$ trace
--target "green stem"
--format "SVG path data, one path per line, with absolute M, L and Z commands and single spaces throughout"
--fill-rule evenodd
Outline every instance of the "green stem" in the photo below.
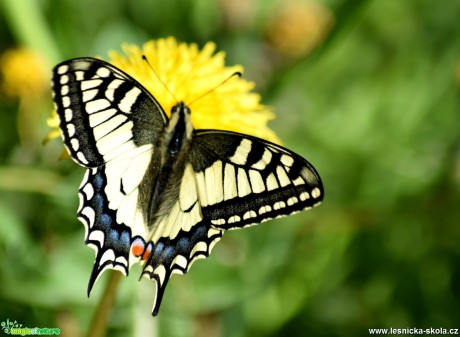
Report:
M 56 63 L 61 59 L 59 50 L 55 43 L 48 25 L 43 15 L 43 12 L 39 5 L 40 1 L 32 0 L 0 0 L 0 4 L 3 10 L 5 18 L 17 43 L 38 51 L 52 64 Z
M 102 337 L 106 335 L 107 325 L 109 315 L 112 307 L 115 301 L 116 293 L 117 288 L 122 275 L 119 271 L 111 270 L 109 279 L 106 285 L 103 296 L 101 298 L 94 314 L 92 320 L 87 336 L 88 337 Z

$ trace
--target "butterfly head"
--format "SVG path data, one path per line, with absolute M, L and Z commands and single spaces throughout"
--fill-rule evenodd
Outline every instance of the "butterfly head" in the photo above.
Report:
M 191 113 L 191 111 L 189 107 L 182 101 L 179 102 L 171 108 L 171 119 L 173 115 L 178 114 L 178 115 L 183 114 L 190 115 Z
M 171 116 L 169 122 L 167 133 L 167 137 L 169 138 L 169 149 L 171 153 L 178 153 L 185 145 L 191 138 L 193 131 L 193 126 L 190 118 L 191 110 L 185 103 L 181 101 L 176 104 L 171 110 Z

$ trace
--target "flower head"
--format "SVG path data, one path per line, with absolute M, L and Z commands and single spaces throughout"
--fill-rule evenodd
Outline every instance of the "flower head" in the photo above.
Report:
M 40 55 L 34 51 L 23 48 L 11 49 L 3 53 L 0 58 L 0 74 L 2 78 L 2 91 L 7 95 L 11 97 L 27 98 L 28 97 L 37 97 L 44 93 L 48 88 L 47 64 Z
M 18 101 L 17 115 L 17 127 L 20 140 L 23 147 L 33 148 L 41 137 L 36 126 L 40 117 L 40 110 L 39 108 L 48 96 L 49 84 L 48 65 L 40 53 L 34 50 L 21 47 L 9 49 L 0 55 L 0 91 L 7 97 Z
M 273 132 L 265 124 L 275 116 L 260 104 L 260 95 L 249 91 L 255 87 L 253 83 L 241 78 L 233 78 L 221 86 L 217 86 L 235 73 L 243 70 L 241 66 L 225 67 L 224 60 L 225 54 L 221 52 L 215 53 L 216 47 L 214 43 L 208 42 L 201 51 L 196 44 L 178 43 L 173 37 L 146 42 L 141 49 L 134 45 L 123 45 L 124 55 L 114 52 L 109 52 L 110 62 L 138 80 L 148 91 L 152 93 L 162 106 L 168 115 L 178 100 L 187 103 L 196 100 L 191 107 L 192 112 L 191 116 L 195 129 L 220 129 L 246 133 L 274 141 L 278 140 Z M 153 73 L 148 64 L 142 59 L 142 55 L 146 56 L 158 76 L 175 96 L 172 96 L 161 82 Z M 204 97 L 199 97 L 208 92 Z
M 148 41 L 141 48 L 135 45 L 122 45 L 124 54 L 113 51 L 109 52 L 109 62 L 131 76 L 144 86 L 158 101 L 169 116 L 172 107 L 180 101 L 190 104 L 192 123 L 196 129 L 219 129 L 245 133 L 275 142 L 280 142 L 272 130 L 268 128 L 267 122 L 274 118 L 274 114 L 260 103 L 260 96 L 252 91 L 254 83 L 235 76 L 222 85 L 221 83 L 232 76 L 236 72 L 242 72 L 242 66 L 226 67 L 224 63 L 225 54 L 221 52 L 215 53 L 216 47 L 215 43 L 209 42 L 200 50 L 196 44 L 179 43 L 173 37 Z M 147 59 L 149 64 L 142 59 L 143 54 Z M 48 122 L 51 127 L 53 119 Z

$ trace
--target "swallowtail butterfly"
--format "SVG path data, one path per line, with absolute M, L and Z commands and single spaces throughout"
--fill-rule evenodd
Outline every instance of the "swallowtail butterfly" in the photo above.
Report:
M 258 138 L 233 132 L 213 130 L 194 130 L 190 120 L 191 110 L 181 101 L 174 106 L 169 119 L 157 101 L 143 86 L 127 74 L 108 63 L 94 58 L 80 58 L 63 62 L 54 68 L 52 78 L 55 107 L 60 119 L 60 127 L 64 143 L 73 161 L 87 169 L 79 190 L 78 218 L 85 226 L 85 243 L 95 249 L 95 260 L 88 286 L 88 295 L 101 273 L 107 269 L 116 269 L 127 275 L 131 266 L 136 263 L 142 263 L 142 275 L 154 281 L 156 290 L 152 314 L 157 315 L 165 288 L 172 273 L 185 274 L 196 259 L 208 257 L 215 243 L 219 241 L 225 230 L 241 228 L 308 209 L 320 203 L 324 194 L 320 177 L 312 165 L 297 154 L 280 146 Z

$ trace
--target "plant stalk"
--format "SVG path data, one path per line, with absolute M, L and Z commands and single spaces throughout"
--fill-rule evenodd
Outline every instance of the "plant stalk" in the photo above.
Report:
M 104 292 L 94 313 L 87 336 L 90 337 L 103 337 L 106 335 L 108 318 L 116 298 L 116 291 L 120 280 L 122 275 L 119 271 L 111 270 L 109 279 L 106 285 Z

